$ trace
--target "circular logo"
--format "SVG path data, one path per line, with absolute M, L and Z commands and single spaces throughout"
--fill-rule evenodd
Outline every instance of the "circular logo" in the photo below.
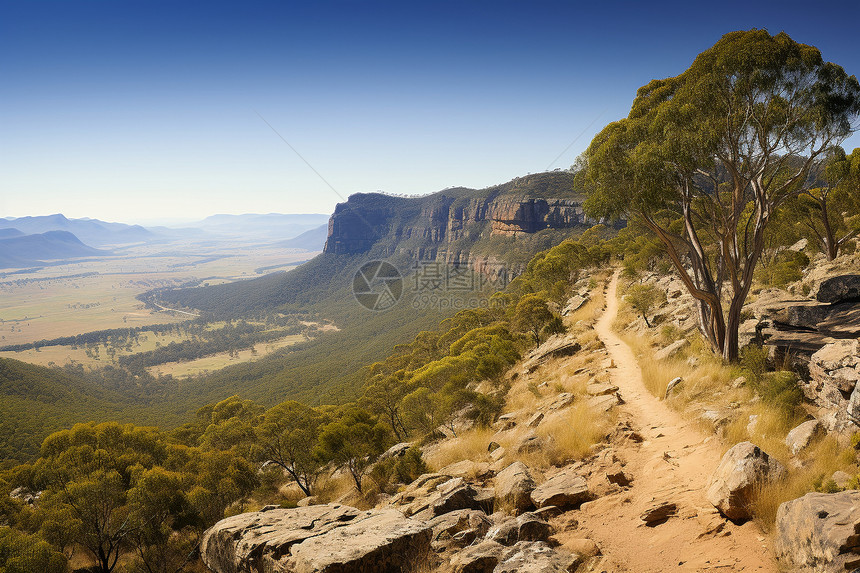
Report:
M 361 266 L 354 276 L 352 288 L 354 296 L 359 303 L 366 308 L 375 311 L 384 311 L 394 306 L 399 300 L 403 291 L 403 279 L 397 268 L 386 261 L 369 261 Z

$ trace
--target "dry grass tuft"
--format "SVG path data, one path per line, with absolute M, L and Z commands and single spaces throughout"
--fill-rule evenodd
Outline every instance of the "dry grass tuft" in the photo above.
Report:
M 591 447 L 604 439 L 608 430 L 612 423 L 612 416 L 597 413 L 588 407 L 583 400 L 564 411 L 546 418 L 537 429 L 537 434 L 546 441 L 547 447 L 540 453 L 544 459 L 546 465 L 558 466 L 572 461 L 581 459 L 590 453 Z
M 843 448 L 833 437 L 826 437 L 813 447 L 804 455 L 807 465 L 790 473 L 788 478 L 782 481 L 763 485 L 758 489 L 752 509 L 755 519 L 763 530 L 770 532 L 774 527 L 778 508 L 783 503 L 800 497 L 809 492 L 819 490 L 830 478 L 835 471 L 842 470 L 855 475 L 858 470 L 855 458 L 856 452 L 851 448 Z
M 487 457 L 489 444 L 492 440 L 495 431 L 488 428 L 476 428 L 460 434 L 458 437 L 445 440 L 426 450 L 423 457 L 425 461 L 432 471 L 437 471 L 451 464 L 464 460 L 485 461 Z

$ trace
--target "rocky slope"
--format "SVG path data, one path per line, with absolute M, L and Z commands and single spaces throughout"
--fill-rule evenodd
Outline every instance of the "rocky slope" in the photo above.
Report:
M 768 479 L 775 470 L 759 461 L 763 453 L 753 446 L 734 455 L 739 462 L 720 462 L 722 446 L 646 392 L 631 351 L 608 330 L 617 305 L 614 286 L 608 294 L 610 304 L 599 324 L 582 315 L 588 308 L 570 314 L 571 333 L 550 339 L 508 373 L 513 382 L 506 410 L 489 432 L 469 434 L 467 428 L 458 428 L 459 437 L 423 446 L 426 459 L 438 459 L 439 449 L 457 450 L 471 434 L 479 443 L 476 453 L 420 477 L 366 513 L 343 505 L 313 505 L 314 498 L 305 498 L 295 510 L 274 509 L 223 520 L 207 533 L 202 548 L 204 561 L 217 573 L 261 571 L 399 571 L 480 572 L 664 571 L 670 569 L 738 571 L 776 571 L 776 566 L 754 522 L 735 524 L 724 516 L 737 510 L 747 488 Z M 566 444 L 568 426 L 581 431 L 596 427 L 595 444 L 578 454 Z M 737 473 L 735 466 L 750 467 L 750 473 Z M 581 306 L 582 292 L 569 307 Z M 584 415 L 589 424 L 577 426 Z M 718 499 L 709 502 L 710 489 Z

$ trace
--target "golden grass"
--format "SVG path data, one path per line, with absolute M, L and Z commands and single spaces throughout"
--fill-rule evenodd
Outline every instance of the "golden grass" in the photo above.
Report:
M 614 416 L 598 413 L 588 407 L 584 401 L 580 401 L 568 409 L 555 415 L 548 416 L 538 428 L 536 432 L 548 445 L 539 453 L 547 465 L 558 466 L 572 461 L 581 459 L 590 453 L 592 446 L 603 439 L 612 423 Z
M 487 461 L 488 447 L 496 431 L 489 428 L 476 428 L 462 433 L 456 437 L 444 441 L 425 452 L 424 459 L 431 471 L 437 471 L 453 463 L 464 460 L 481 461 Z
M 828 480 L 836 470 L 841 470 L 853 475 L 858 472 L 855 456 L 856 452 L 851 448 L 841 447 L 834 437 L 827 437 L 809 448 L 803 457 L 807 464 L 802 468 L 791 471 L 785 480 L 762 485 L 757 491 L 752 509 L 753 517 L 763 530 L 772 532 L 775 522 L 778 508 L 782 503 L 795 499 L 815 490 L 816 486 Z
M 153 375 L 169 374 L 177 378 L 192 376 L 218 370 L 230 365 L 245 362 L 250 362 L 265 356 L 281 348 L 293 345 L 304 340 L 304 335 L 291 335 L 271 341 L 256 344 L 253 349 L 239 350 L 232 358 L 229 352 L 219 353 L 184 362 L 174 362 L 161 364 L 147 369 Z
M 598 285 L 589 292 L 589 301 L 566 318 L 569 324 L 573 324 L 580 320 L 589 321 L 593 321 L 599 318 L 605 306 L 605 299 L 604 288 L 609 276 L 609 272 L 601 272 L 596 274 L 592 278 Z
M 535 430 L 521 425 L 499 437 L 499 442 L 506 452 L 504 459 L 505 464 L 521 461 L 531 468 L 541 470 L 554 466 L 560 466 L 586 457 L 591 451 L 591 447 L 604 439 L 609 428 L 614 423 L 614 416 L 596 412 L 589 408 L 586 402 L 583 400 L 560 412 L 548 414 Z M 520 453 L 516 452 L 516 447 L 524 437 L 533 431 L 542 439 L 544 444 L 542 449 L 536 452 Z

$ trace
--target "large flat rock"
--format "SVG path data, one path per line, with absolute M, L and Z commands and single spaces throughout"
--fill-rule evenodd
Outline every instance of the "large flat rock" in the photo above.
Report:
M 774 543 L 775 554 L 782 567 L 796 572 L 837 573 L 855 569 L 860 561 L 860 497 L 860 491 L 853 490 L 834 494 L 810 493 L 800 498 L 781 504 L 777 513 L 777 533 Z
M 291 509 L 280 509 L 242 514 L 222 520 L 206 532 L 201 543 L 201 555 L 206 566 L 216 573 L 244 573 L 271 572 L 294 573 L 394 573 L 407 570 L 418 561 L 425 558 L 430 548 L 431 528 L 423 522 L 405 517 L 397 509 L 364 511 L 336 504 L 327 504 Z

